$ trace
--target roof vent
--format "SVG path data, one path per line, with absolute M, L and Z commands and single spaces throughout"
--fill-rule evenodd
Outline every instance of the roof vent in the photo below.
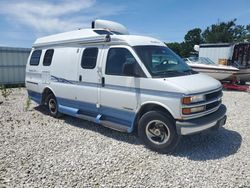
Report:
M 92 22 L 92 28 L 95 29 L 105 29 L 109 30 L 115 34 L 119 34 L 128 35 L 129 33 L 126 27 L 119 23 L 111 21 L 105 20 L 96 20 Z

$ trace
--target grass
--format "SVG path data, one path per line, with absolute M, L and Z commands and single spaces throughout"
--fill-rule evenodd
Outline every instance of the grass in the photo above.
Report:
M 26 111 L 28 111 L 30 107 L 31 103 L 31 98 L 29 96 L 26 101 L 25 110 Z
M 6 100 L 11 93 L 12 91 L 9 87 L 8 89 L 5 85 L 1 85 L 3 86 L 0 86 L 1 93 L 5 100 Z

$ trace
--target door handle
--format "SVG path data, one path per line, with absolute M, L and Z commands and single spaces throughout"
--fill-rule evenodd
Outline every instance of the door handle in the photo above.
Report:
M 102 76 L 101 81 L 102 87 L 106 86 L 105 85 L 105 78 L 103 77 Z
M 80 74 L 79 79 L 80 83 L 82 80 L 82 76 Z

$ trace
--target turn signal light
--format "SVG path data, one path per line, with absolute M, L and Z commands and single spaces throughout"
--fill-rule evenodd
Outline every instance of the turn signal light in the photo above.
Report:
M 188 108 L 184 108 L 183 107 L 182 112 L 184 115 L 188 115 L 194 113 L 201 112 L 205 110 L 205 106 L 200 106 L 198 107 Z
M 186 115 L 191 114 L 191 109 L 189 108 L 183 108 L 182 111 L 182 113 Z

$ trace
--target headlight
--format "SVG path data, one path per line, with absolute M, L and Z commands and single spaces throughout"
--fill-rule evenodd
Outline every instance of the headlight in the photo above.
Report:
M 193 96 L 185 97 L 182 99 L 182 103 L 184 104 L 188 104 L 200 102 L 205 101 L 205 95 L 195 95 Z
M 199 106 L 199 107 L 185 108 L 182 109 L 182 113 L 185 115 L 187 115 L 195 113 L 204 111 L 206 108 L 205 106 Z

